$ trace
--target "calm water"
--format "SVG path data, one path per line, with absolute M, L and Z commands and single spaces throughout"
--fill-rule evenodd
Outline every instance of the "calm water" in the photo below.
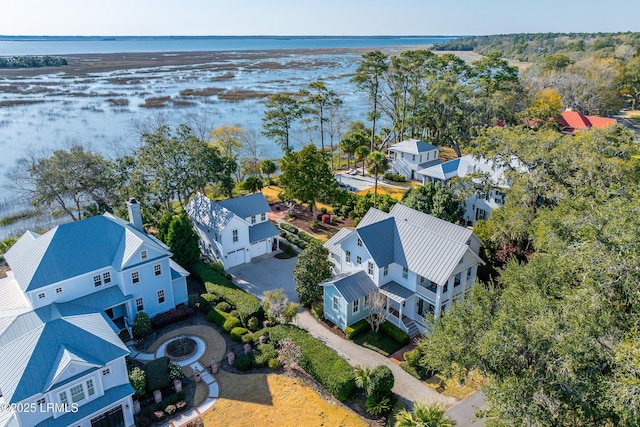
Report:
M 237 124 L 258 135 L 259 151 L 262 158 L 278 158 L 281 153 L 280 148 L 260 134 L 266 96 L 278 92 L 295 92 L 316 80 L 323 80 L 328 87 L 338 92 L 344 100 L 343 118 L 345 123 L 352 120 L 364 120 L 367 107 L 366 97 L 355 89 L 350 79 L 361 58 L 359 54 L 345 52 L 321 53 L 310 51 L 283 51 L 278 49 L 330 48 L 368 46 L 374 47 L 429 44 L 450 38 L 417 37 L 315 38 L 250 37 L 209 37 L 205 38 L 119 38 L 105 41 L 93 38 L 0 39 L 0 53 L 9 55 L 131 52 L 157 52 L 161 55 L 177 51 L 232 50 L 233 54 L 204 64 L 136 69 L 124 69 L 75 77 L 63 74 L 46 74 L 22 77 L 9 77 L 0 71 L 0 163 L 4 172 L 29 150 L 63 148 L 72 143 L 80 143 L 109 157 L 116 156 L 115 145 L 121 150 L 130 149 L 139 143 L 139 123 L 148 123 L 159 118 L 172 125 L 195 122 L 209 129 L 225 124 Z M 7 179 L 3 173 L 0 177 L 0 217 L 26 208 L 6 187 Z M 23 222 L 0 228 L 0 239 L 27 229 L 51 227 L 50 218 L 42 218 L 39 223 Z M 319 136 L 300 127 L 292 134 L 294 147 L 319 141 Z M 144 105 L 150 98 L 165 98 L 166 102 L 159 108 L 149 108 Z M 247 50 L 269 50 L 269 55 L 257 55 Z M 200 96 L 188 95 L 189 91 L 202 91 Z
M 258 36 L 234 37 L 213 36 L 207 37 L 16 37 L 0 36 L 0 56 L 17 55 L 56 55 L 90 53 L 153 52 L 202 51 L 230 51 L 322 48 L 383 47 L 402 45 L 428 45 L 442 42 L 457 38 L 452 36 L 356 37 L 279 37 Z

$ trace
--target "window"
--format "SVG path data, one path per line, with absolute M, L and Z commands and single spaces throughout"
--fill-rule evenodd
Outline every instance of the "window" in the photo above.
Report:
M 142 311 L 144 310 L 143 299 L 144 298 L 137 298 L 136 301 L 136 306 L 138 311 Z
M 472 273 L 472 268 L 469 268 L 467 271 L 467 282 L 470 282 L 471 281 Z
M 362 240 L 359 238 L 358 237 L 357 244 L 358 246 L 362 247 L 363 245 Z
M 162 274 L 161 270 L 161 266 L 162 265 L 158 264 L 154 266 L 154 272 L 155 276 L 158 276 Z
M 362 262 L 362 258 L 359 256 L 358 257 L 357 255 L 356 262 L 359 266 Z
M 95 390 L 92 378 L 86 381 L 87 388 L 87 392 L 88 396 L 92 396 L 95 394 Z
M 46 398 L 42 397 L 44 398 L 37 399 L 36 404 L 37 406 L 41 408 L 42 407 L 46 404 Z
M 158 298 L 158 303 L 161 304 L 165 302 L 165 295 L 164 290 L 160 290 L 157 292 Z
M 85 399 L 85 396 L 82 384 L 78 384 L 70 389 L 72 402 L 75 403 L 79 402 Z
M 105 376 L 109 375 L 110 373 L 110 368 L 106 368 L 102 370 L 102 375 Z
M 368 294 L 364 296 L 364 299 L 363 304 L 365 308 L 368 306 L 369 302 L 370 295 Z
M 486 213 L 484 209 L 477 209 L 476 214 L 476 219 L 486 219 Z
M 374 267 L 373 263 L 369 261 L 368 264 L 368 274 L 372 276 L 373 276 L 374 271 Z
M 61 403 L 65 408 L 68 404 L 68 399 L 66 391 L 63 391 L 59 393 L 60 404 Z
M 95 275 L 94 277 L 93 275 L 94 286 L 97 287 L 102 285 L 102 279 L 100 275 Z
M 388 275 L 389 271 L 389 267 L 390 266 L 386 265 L 383 270 L 383 275 L 386 276 Z
M 255 215 L 251 217 L 251 224 L 255 224 L 256 222 L 256 217 Z
M 107 284 L 111 282 L 111 279 L 110 272 L 107 272 L 103 273 L 103 281 L 106 285 Z
M 425 277 L 421 276 L 419 276 L 420 280 L 420 284 L 423 284 L 428 281 L 427 280 Z
M 403 267 L 402 273 L 402 277 L 405 279 L 409 278 L 408 277 L 408 267 Z
M 448 290 L 448 282 L 444 284 L 443 287 L 443 294 L 447 292 Z
M 359 300 L 355 300 L 353 303 L 353 313 L 357 313 L 359 310 Z
M 455 275 L 454 282 L 454 287 L 456 287 L 460 285 L 461 283 L 461 273 L 459 273 Z
M 238 237 L 238 231 L 237 229 L 232 231 L 232 238 L 233 242 L 238 242 L 239 238 Z
M 413 156 L 412 154 L 412 161 L 415 162 L 416 158 L 416 157 L 415 153 Z
M 334 311 L 338 311 L 339 309 L 339 298 L 337 296 L 333 296 L 332 303 L 333 309 Z
M 146 250 L 142 250 L 144 251 L 141 251 L 141 259 L 147 259 L 148 255 Z
M 42 292 L 38 294 L 38 298 L 40 299 L 44 299 L 46 297 L 46 293 L 44 292 Z
M 351 261 L 351 255 L 350 251 L 346 251 L 345 254 L 345 258 L 346 262 L 350 263 Z
M 140 279 L 139 278 L 139 273 L 137 272 L 133 272 L 131 275 L 132 279 L 132 283 L 139 283 Z
M 57 287 L 55 290 L 56 294 L 62 293 L 63 289 L 62 287 Z
M 261 221 L 265 221 L 266 219 L 266 213 L 262 213 L 261 216 Z

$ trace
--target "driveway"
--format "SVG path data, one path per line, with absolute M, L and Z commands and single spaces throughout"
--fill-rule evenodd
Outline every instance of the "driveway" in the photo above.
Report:
M 299 302 L 299 298 L 295 288 L 295 283 L 293 277 L 293 268 L 298 260 L 298 256 L 287 259 L 277 259 L 272 253 L 253 259 L 251 263 L 243 264 L 232 268 L 227 271 L 234 276 L 235 283 L 250 293 L 262 299 L 264 298 L 264 291 L 282 288 L 289 301 L 295 302 Z

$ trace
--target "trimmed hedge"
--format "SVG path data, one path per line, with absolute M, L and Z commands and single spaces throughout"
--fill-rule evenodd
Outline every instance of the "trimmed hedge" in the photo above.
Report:
M 227 319 L 227 314 L 216 309 L 211 309 L 207 315 L 207 320 L 212 323 L 213 323 L 222 328 L 222 326 Z
M 361 320 L 345 328 L 344 332 L 347 338 L 351 340 L 356 336 L 366 330 L 371 328 L 366 319 L 361 319 Z
M 300 238 L 306 242 L 307 243 L 311 243 L 314 241 L 321 244 L 323 243 L 322 241 L 314 237 L 307 233 L 301 231 L 299 234 Z
M 271 328 L 270 337 L 274 343 L 288 337 L 301 348 L 302 355 L 299 365 L 326 389 L 330 393 L 340 401 L 346 401 L 352 396 L 355 390 L 355 384 L 353 368 L 341 357 L 334 351 L 305 331 L 292 325 L 278 325 Z
M 246 334 L 247 334 L 248 330 L 242 327 L 234 327 L 230 332 L 230 336 L 233 341 L 237 342 L 241 342 L 242 340 L 242 336 Z
M 223 312 L 229 313 L 231 310 L 232 309 L 230 304 L 225 301 L 221 301 L 223 302 L 219 302 L 215 307 L 215 309 L 216 309 Z
M 399 344 L 404 345 L 408 344 L 410 342 L 410 338 L 408 334 L 390 322 L 386 321 L 380 325 L 380 331 L 384 333 Z
M 198 263 L 193 268 L 193 274 L 201 280 L 205 285 L 208 294 L 216 295 L 219 300 L 225 301 L 233 307 L 239 312 L 240 318 L 244 324 L 253 316 L 260 318 L 264 315 L 260 301 L 254 296 L 246 292 L 234 284 L 233 282 L 202 263 Z
M 273 344 L 259 344 L 254 352 L 254 367 L 262 367 L 266 366 L 271 359 L 277 358 L 278 354 Z
M 165 326 L 191 317 L 195 314 L 195 310 L 190 307 L 182 305 L 168 311 L 164 313 L 159 314 L 151 318 L 151 325 L 153 329 L 159 329 Z
M 244 353 L 240 353 L 235 356 L 234 365 L 233 363 L 234 368 L 235 368 L 240 371 L 248 371 L 252 366 L 252 360 L 251 356 Z
M 169 374 L 169 359 L 166 357 L 161 357 L 145 364 L 143 368 L 146 375 L 146 382 L 147 390 L 150 392 L 168 387 L 171 382 Z
M 219 301 L 219 297 L 216 295 L 205 293 L 200 295 L 199 300 L 199 307 L 202 312 L 207 313 L 211 310 L 213 305 L 217 303 Z
M 280 222 L 279 227 L 294 234 L 298 234 L 299 231 L 298 228 L 292 225 L 285 223 L 281 223 Z
M 236 328 L 241 327 L 242 325 L 241 321 L 235 317 L 229 316 L 225 321 L 222 326 L 222 329 L 226 332 L 230 334 L 233 329 Z

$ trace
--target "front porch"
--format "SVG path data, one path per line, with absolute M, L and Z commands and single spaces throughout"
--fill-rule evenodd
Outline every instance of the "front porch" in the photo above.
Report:
M 424 329 L 425 325 L 422 317 L 416 318 L 414 311 L 411 306 L 407 308 L 406 303 L 409 300 L 411 305 L 414 299 L 415 293 L 397 283 L 392 281 L 380 288 L 380 292 L 387 297 L 386 312 L 386 319 L 407 333 L 412 338 L 421 333 Z

